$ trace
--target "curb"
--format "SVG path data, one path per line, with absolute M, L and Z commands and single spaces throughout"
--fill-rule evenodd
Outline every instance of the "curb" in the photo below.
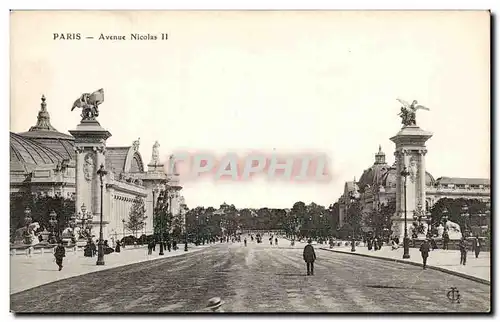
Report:
M 385 257 L 375 256 L 364 254 L 352 252 L 351 253 L 347 252 L 339 251 L 326 248 L 321 248 L 319 249 L 337 253 L 348 254 L 366 257 L 383 260 L 392 262 L 401 263 L 407 264 L 415 266 L 423 267 L 423 264 L 413 262 L 405 260 L 399 259 L 394 259 Z M 437 266 L 427 265 L 427 268 L 439 271 L 467 279 L 483 284 L 487 285 L 491 285 L 491 282 L 487 280 L 473 276 L 463 273 L 447 269 L 442 268 Z

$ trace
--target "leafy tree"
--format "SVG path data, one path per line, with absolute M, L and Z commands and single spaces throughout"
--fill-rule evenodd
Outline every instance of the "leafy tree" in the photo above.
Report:
M 362 207 L 359 201 L 355 201 L 350 204 L 350 205 L 347 210 L 347 221 L 349 225 L 352 230 L 351 234 L 352 236 L 352 231 L 353 232 L 355 236 L 359 234 L 361 229 L 362 211 Z
M 142 197 L 137 196 L 135 199 L 130 211 L 128 222 L 126 224 L 126 228 L 132 232 L 137 239 L 137 232 L 143 229 L 144 225 L 146 209 L 145 207 L 144 200 Z

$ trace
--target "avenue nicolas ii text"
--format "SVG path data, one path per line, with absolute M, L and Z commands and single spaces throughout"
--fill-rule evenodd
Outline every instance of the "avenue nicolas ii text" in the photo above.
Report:
M 136 40 L 150 41 L 161 40 L 168 40 L 168 33 L 159 33 L 155 34 L 147 33 L 132 33 L 125 35 L 100 33 L 99 35 L 84 35 L 80 33 L 53 33 L 53 40 L 74 40 L 93 39 L 103 41 L 113 41 Z

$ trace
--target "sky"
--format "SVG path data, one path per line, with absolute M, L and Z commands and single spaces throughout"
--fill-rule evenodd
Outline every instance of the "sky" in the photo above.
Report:
M 427 143 L 426 168 L 436 178 L 443 176 L 490 178 L 490 18 L 487 12 L 448 11 L 420 12 L 326 12 L 281 12 L 264 11 L 242 12 L 32 12 L 11 13 L 11 97 L 10 132 L 24 132 L 35 124 L 42 93 L 46 96 L 52 125 L 61 132 L 75 129 L 80 120 L 79 112 L 70 110 L 73 103 L 81 94 L 103 88 L 106 96 L 98 120 L 113 136 L 107 140 L 107 146 L 128 146 L 140 136 L 140 152 L 145 163 L 150 162 L 152 145 L 158 139 L 163 160 L 177 150 L 203 151 L 218 155 L 254 151 L 286 153 L 320 153 L 328 156 L 331 182 L 294 182 L 270 181 L 260 177 L 245 182 L 217 181 L 207 178 L 185 182 L 182 191 L 188 206 L 217 206 L 224 202 L 241 207 L 291 207 L 296 201 L 313 202 L 326 206 L 336 201 L 343 191 L 345 181 L 360 177 L 363 171 L 372 165 L 380 144 L 390 165 L 394 160 L 394 143 L 388 140 L 401 129 L 398 97 L 410 101 L 414 99 L 431 110 L 417 112 L 417 125 L 434 135 Z M 81 33 L 81 40 L 54 40 L 54 33 Z M 157 40 L 130 40 L 130 33 L 157 35 Z M 125 35 L 127 40 L 98 40 L 101 35 Z M 168 33 L 168 40 L 160 40 L 160 33 Z

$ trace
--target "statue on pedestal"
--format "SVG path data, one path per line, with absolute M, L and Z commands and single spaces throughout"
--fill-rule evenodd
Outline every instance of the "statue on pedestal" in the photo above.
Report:
M 158 141 L 155 141 L 155 145 L 154 143 L 152 150 L 152 155 L 151 164 L 159 164 L 159 149 L 160 145 Z
M 429 111 L 430 109 L 421 105 L 416 105 L 418 104 L 417 100 L 412 100 L 414 101 L 410 104 L 403 100 L 398 98 L 397 100 L 402 104 L 403 104 L 403 107 L 401 107 L 401 112 L 397 115 L 402 118 L 402 122 L 403 126 L 409 126 L 416 125 L 416 110 L 421 109 Z
M 445 231 L 448 235 L 449 239 L 454 240 L 458 240 L 462 238 L 461 228 L 458 224 L 451 221 L 447 221 L 444 226 L 441 224 L 437 227 L 438 235 L 439 238 L 442 238 Z
M 102 88 L 92 93 L 84 93 L 75 101 L 71 110 L 72 112 L 76 108 L 82 108 L 82 115 L 81 113 L 82 120 L 95 120 L 99 115 L 98 107 L 104 100 L 104 93 Z
M 139 150 L 140 142 L 140 138 L 136 139 L 138 140 L 133 141 L 133 146 L 132 144 L 133 150 L 137 152 Z

